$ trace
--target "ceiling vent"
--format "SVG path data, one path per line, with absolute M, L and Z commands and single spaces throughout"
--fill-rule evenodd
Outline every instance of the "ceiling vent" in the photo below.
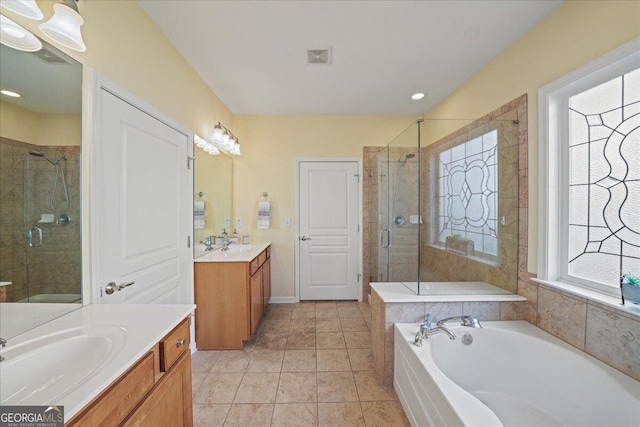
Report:
M 306 51 L 307 57 L 307 65 L 327 65 L 331 63 L 331 48 L 327 49 L 309 49 Z
M 68 65 L 68 62 L 62 58 L 51 51 L 45 48 L 40 50 L 32 53 L 33 55 L 37 57 L 41 60 L 47 63 L 52 64 L 63 64 Z

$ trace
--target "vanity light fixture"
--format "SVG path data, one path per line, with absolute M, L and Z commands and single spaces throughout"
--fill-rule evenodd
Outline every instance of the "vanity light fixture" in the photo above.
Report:
M 230 130 L 219 122 L 214 128 L 213 135 L 211 139 L 215 146 L 220 149 L 230 154 L 235 155 L 240 155 L 240 145 L 238 141 L 238 138 L 233 135 Z
M 7 96 L 16 98 L 20 98 L 22 95 L 16 92 L 11 91 L 7 90 L 0 90 L 0 94 L 1 93 Z
M 84 24 L 84 20 L 78 11 L 76 0 L 65 0 L 58 3 L 54 4 L 54 14 L 49 21 L 38 26 L 44 35 L 63 46 L 76 51 L 82 52 L 86 51 L 86 46 L 82 38 L 80 27 Z
M 414 94 L 410 97 L 414 100 L 419 100 L 424 98 L 426 94 L 419 92 Z
M 36 36 L 26 29 L 5 16 L 0 14 L 0 43 L 15 49 L 28 52 L 35 52 L 42 49 L 42 43 Z
M 204 151 L 211 155 L 219 155 L 220 151 L 214 146 L 208 142 L 197 135 L 194 134 L 194 143 Z
M 5 9 L 9 11 L 24 17 L 34 20 L 38 21 L 43 19 L 43 14 L 37 5 L 35 0 L 2 0 L 0 3 L 0 8 Z

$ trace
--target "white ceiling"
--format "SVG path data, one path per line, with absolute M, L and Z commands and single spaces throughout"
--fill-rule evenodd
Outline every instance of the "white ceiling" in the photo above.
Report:
M 562 1 L 244 1 L 138 0 L 140 5 L 229 109 L 235 114 L 356 114 L 421 115 L 437 104 L 551 12 Z M 306 65 L 306 49 L 322 49 L 331 47 L 332 65 Z M 418 91 L 428 93 L 422 101 L 412 101 L 409 96 Z

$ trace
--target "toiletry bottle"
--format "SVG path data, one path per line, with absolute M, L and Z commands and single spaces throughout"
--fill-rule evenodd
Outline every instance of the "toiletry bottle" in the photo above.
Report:
M 238 235 L 236 230 L 235 228 L 231 236 L 230 241 L 231 244 L 238 244 Z

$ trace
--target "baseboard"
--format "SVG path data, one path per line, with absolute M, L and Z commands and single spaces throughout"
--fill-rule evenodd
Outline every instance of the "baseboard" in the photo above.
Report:
M 294 303 L 298 302 L 296 298 L 297 297 L 292 296 L 286 297 L 276 297 L 272 296 L 269 300 L 269 303 L 273 304 Z

